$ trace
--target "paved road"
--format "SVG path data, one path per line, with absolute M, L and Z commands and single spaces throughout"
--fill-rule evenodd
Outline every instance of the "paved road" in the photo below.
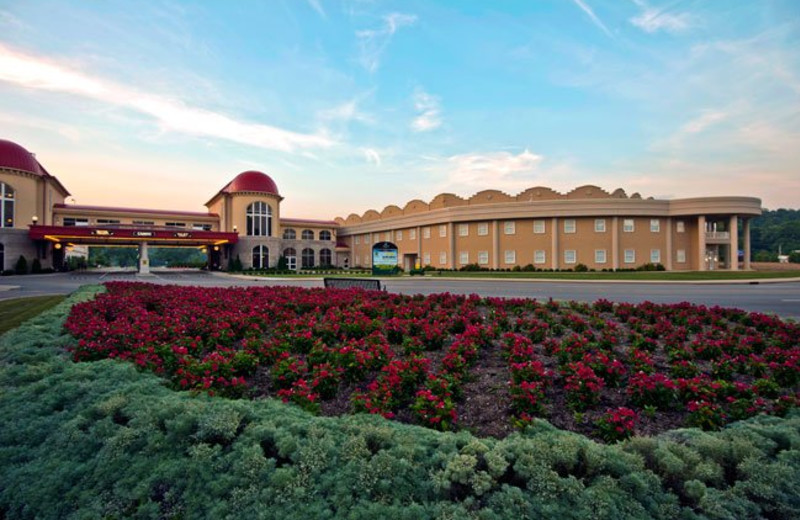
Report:
M 552 281 L 447 279 L 427 278 L 397 278 L 383 282 L 389 291 L 407 294 L 429 294 L 443 292 L 489 296 L 593 301 L 602 298 L 614 301 L 671 303 L 685 301 L 697 304 L 736 307 L 751 311 L 775 313 L 783 317 L 800 320 L 800 282 L 776 282 L 753 284 L 733 284 L 596 283 Z M 137 277 L 134 273 L 65 273 L 31 276 L 0 277 L 0 286 L 20 286 L 13 290 L 0 290 L 0 299 L 49 294 L 67 294 L 83 285 L 113 280 L 138 280 L 164 284 L 211 286 L 244 286 L 287 285 L 301 287 L 322 287 L 321 279 L 259 279 L 253 280 L 194 271 L 178 272 L 159 272 L 148 278 Z

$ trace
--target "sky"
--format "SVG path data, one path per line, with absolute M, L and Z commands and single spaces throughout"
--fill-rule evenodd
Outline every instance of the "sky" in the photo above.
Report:
M 285 0 L 129 1 L 0 0 L 0 137 L 24 146 L 71 191 L 74 203 L 196 211 L 239 172 L 254 169 L 271 175 L 284 198 L 280 214 L 287 217 L 329 219 L 419 199 L 429 201 L 442 191 L 468 197 L 482 189 L 498 189 L 513 195 L 533 186 L 549 186 L 563 193 L 587 184 L 660 198 L 730 195 L 756 196 L 770 209 L 800 207 L 800 0 L 519 0 L 475 1 Z

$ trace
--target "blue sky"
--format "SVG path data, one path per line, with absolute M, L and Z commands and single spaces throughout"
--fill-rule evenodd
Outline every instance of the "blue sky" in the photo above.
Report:
M 238 172 L 254 168 L 272 175 L 284 197 L 282 215 L 325 219 L 420 198 L 428 201 L 441 191 L 466 196 L 493 187 L 514 194 L 539 184 L 564 191 L 586 184 L 665 198 L 713 195 L 761 196 L 767 208 L 800 207 L 800 3 L 796 0 L 663 1 L 659 0 L 414 1 L 320 0 L 176 2 L 0 0 L 0 135 L 26 147 L 71 190 L 77 203 L 196 210 Z

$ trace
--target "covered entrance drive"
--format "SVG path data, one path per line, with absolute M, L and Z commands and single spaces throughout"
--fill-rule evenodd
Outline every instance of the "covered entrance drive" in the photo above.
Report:
M 228 263 L 231 246 L 238 241 L 238 233 L 197 230 L 185 230 L 160 226 L 133 226 L 116 224 L 109 226 L 44 226 L 32 225 L 29 229 L 29 237 L 36 242 L 39 257 L 44 259 L 48 255 L 52 255 L 53 268 L 59 270 L 63 267 L 66 246 L 78 245 L 91 246 L 134 246 L 139 248 L 138 273 L 147 274 L 150 270 L 148 247 L 204 247 L 208 257 L 208 270 L 218 270 Z

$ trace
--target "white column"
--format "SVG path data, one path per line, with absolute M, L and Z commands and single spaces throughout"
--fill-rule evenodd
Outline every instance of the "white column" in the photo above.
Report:
M 750 225 L 750 218 L 743 218 L 744 252 L 744 264 L 743 268 L 746 270 L 751 270 L 751 248 Z
M 421 227 L 417 225 L 416 229 L 417 243 L 417 254 L 415 264 L 412 268 L 416 268 L 417 264 L 422 268 L 422 238 Z
M 559 268 L 559 238 L 558 217 L 553 217 L 551 223 L 551 265 L 554 270 Z
M 493 220 L 492 223 L 493 248 L 492 257 L 492 265 L 494 269 L 498 269 L 500 265 L 499 261 L 500 249 L 500 240 L 499 223 L 497 220 Z
M 455 226 L 453 222 L 448 223 L 449 245 L 449 254 L 450 256 L 449 261 L 451 269 L 456 269 L 456 261 L 455 257 L 456 251 L 456 247 Z M 432 264 L 434 260 L 432 257 Z
M 612 268 L 615 270 L 619 269 L 619 218 L 615 216 L 612 220 L 612 240 L 611 251 L 612 257 Z
M 697 269 L 700 271 L 706 271 L 706 266 L 705 258 L 706 252 L 706 243 L 705 239 L 706 235 L 706 218 L 703 214 L 698 217 L 698 225 L 697 255 Z
M 673 271 L 673 248 L 672 231 L 673 227 L 672 222 L 672 217 L 666 217 L 666 250 L 665 254 L 666 256 L 666 260 L 664 264 L 667 271 Z
M 729 231 L 730 235 L 729 248 L 729 270 L 734 271 L 739 270 L 738 259 L 738 215 L 732 215 L 730 219 Z
M 138 274 L 150 274 L 150 269 L 148 251 L 148 242 L 141 242 L 139 245 Z

